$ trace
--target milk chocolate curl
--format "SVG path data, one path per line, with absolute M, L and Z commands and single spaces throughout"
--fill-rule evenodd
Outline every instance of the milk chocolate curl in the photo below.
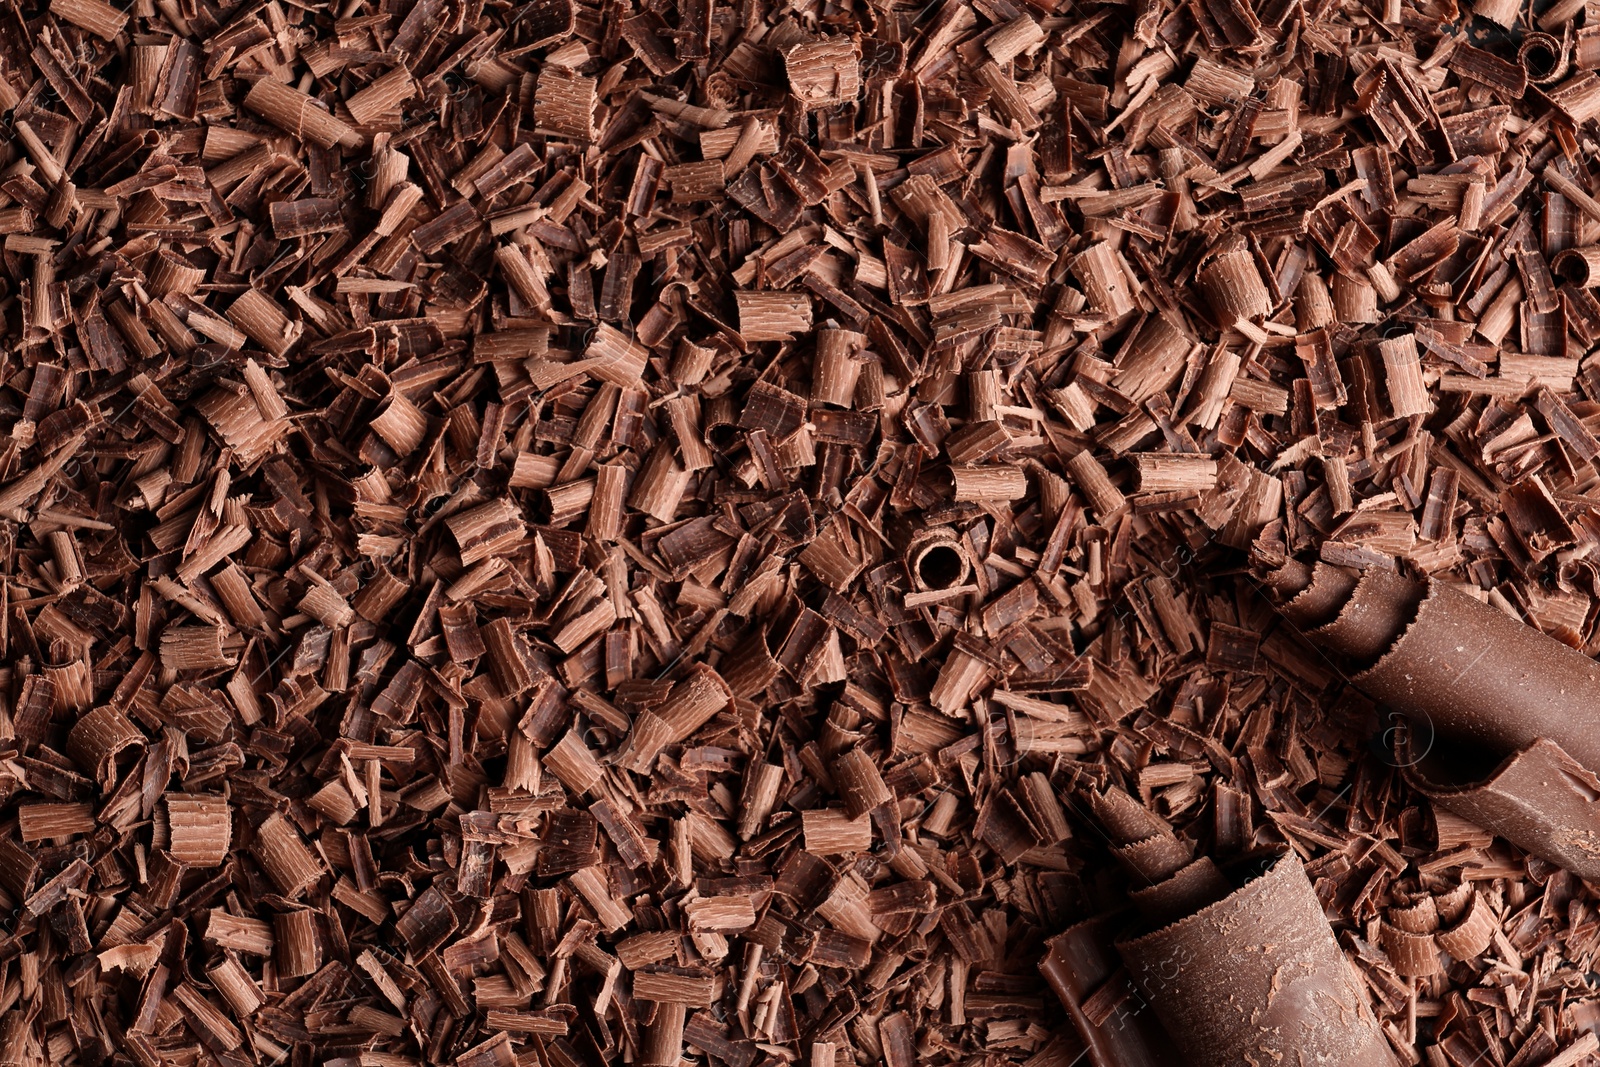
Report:
M 1049 950 L 1039 964 L 1040 970 L 1069 1013 L 1086 1048 L 1089 1067 L 1163 1067 L 1181 1061 L 1177 1051 L 1149 1004 L 1129 986 L 1126 974 L 1119 974 L 1122 964 L 1114 946 L 1114 936 L 1128 918 L 1121 912 L 1081 922 L 1048 942 Z
M 688 737 L 733 700 L 733 694 L 728 684 L 715 670 L 704 664 L 697 664 L 672 689 L 664 702 L 652 711 L 643 712 L 635 719 L 626 750 L 619 762 L 638 773 L 648 773 L 660 751 L 667 746 Z
M 766 627 L 752 631 L 737 648 L 731 657 L 722 664 L 726 681 L 736 697 L 748 699 L 761 692 L 777 678 L 782 669 L 768 647 L 768 637 Z
M 1355 686 L 1406 717 L 1412 727 L 1401 740 L 1400 762 L 1409 781 L 1445 808 L 1532 853 L 1587 878 L 1600 878 L 1600 780 L 1591 772 L 1600 767 L 1600 663 L 1442 580 L 1416 581 L 1393 572 L 1371 569 L 1357 579 L 1353 571 L 1319 562 L 1306 582 L 1302 563 L 1269 585 L 1281 601 L 1279 611 L 1311 640 L 1348 660 Z
M 244 98 L 244 106 L 285 131 L 315 142 L 326 149 L 338 145 L 353 147 L 360 145 L 362 138 L 357 131 L 321 108 L 308 96 L 269 77 L 259 80 Z
M 941 527 L 918 534 L 912 541 L 906 553 L 907 566 L 918 589 L 922 591 L 939 591 L 960 586 L 971 575 L 971 564 L 964 545 L 952 529 Z
M 1492 941 L 1494 933 L 1498 930 L 1498 923 L 1488 902 L 1480 893 L 1472 891 L 1463 915 L 1454 924 L 1438 933 L 1436 937 L 1438 945 L 1456 959 L 1465 960 L 1474 958 L 1485 950 Z
M 1192 851 L 1188 845 L 1168 832 L 1116 848 L 1118 857 L 1130 871 L 1145 881 L 1159 883 L 1172 877 L 1189 864 L 1192 858 Z
M 1324 625 L 1336 618 L 1339 610 L 1354 591 L 1359 576 L 1343 568 L 1318 563 L 1309 575 L 1309 579 L 1281 609 L 1284 616 L 1301 629 L 1313 629 Z
M 1600 246 L 1589 245 L 1581 247 L 1566 249 L 1557 254 L 1551 261 L 1552 270 L 1562 279 L 1584 289 L 1600 285 Z
M 223 863 L 229 853 L 231 842 L 231 810 L 227 800 L 219 796 L 200 794 L 168 793 L 165 798 L 165 812 L 170 853 L 181 862 L 192 867 L 214 867 Z
M 1292 854 L 1277 858 L 1264 874 L 1215 903 L 1157 931 L 1119 943 L 1118 947 L 1133 979 L 1179 1048 L 1185 1062 L 1196 1067 L 1231 1067 L 1253 1063 L 1280 1063 L 1308 1067 L 1395 1067 L 1395 1059 L 1367 1003 L 1365 992 L 1334 938 L 1302 865 Z
M 1092 309 L 1110 319 L 1118 319 L 1132 311 L 1137 305 L 1131 288 L 1128 284 L 1115 251 L 1108 241 L 1088 246 L 1070 261 L 1069 268 L 1080 283 Z
M 1158 924 L 1176 921 L 1194 910 L 1196 904 L 1203 901 L 1214 901 L 1226 895 L 1230 887 L 1225 877 L 1209 857 L 1201 857 L 1180 868 L 1164 881 L 1157 884 L 1129 891 L 1130 899 L 1149 923 Z
M 1570 69 L 1569 53 L 1566 40 L 1544 33 L 1526 33 L 1519 47 L 1517 57 L 1531 84 L 1538 85 L 1549 85 L 1561 79 Z
M 115 782 L 116 757 L 129 747 L 144 745 L 148 739 L 119 708 L 111 705 L 103 705 L 83 716 L 72 728 L 67 737 L 67 753 L 79 767 L 91 773 L 106 787 Z
M 679 1062 L 681 1056 L 686 1015 L 686 1006 L 679 1003 L 665 1003 L 658 1006 L 655 1018 L 646 1031 L 641 1062 L 647 1067 L 665 1067 Z
M 1197 273 L 1196 280 L 1213 311 L 1217 324 L 1223 328 L 1231 327 L 1238 321 L 1265 317 L 1271 313 L 1272 302 L 1252 254 L 1247 248 L 1236 247 L 1222 253 Z
M 1265 577 L 1271 592 L 1281 602 L 1288 601 L 1306 589 L 1314 580 L 1314 568 L 1297 560 L 1290 559 L 1281 566 L 1269 572 Z
M 296 899 L 320 879 L 324 871 L 323 865 L 306 845 L 298 829 L 279 813 L 274 812 L 265 819 L 257 829 L 253 850 L 261 867 L 285 897 Z
M 817 332 L 816 337 L 811 399 L 815 403 L 851 408 L 863 361 L 859 355 L 866 345 L 865 335 L 841 329 L 825 329 Z
M 1131 844 L 1152 836 L 1172 834 L 1170 826 L 1164 819 L 1141 804 L 1126 792 L 1115 788 L 1102 793 L 1091 794 L 1090 803 L 1094 816 L 1114 841 L 1123 844 Z
M 861 749 L 853 749 L 834 758 L 831 770 L 848 815 L 854 820 L 895 798 L 885 782 L 873 757 Z
M 1089 795 L 1090 807 L 1113 844 L 1117 859 L 1142 885 L 1128 894 L 1149 927 L 1164 924 L 1225 897 L 1232 888 L 1209 857 L 1193 858 L 1192 844 L 1176 836 L 1165 819 L 1150 811 L 1126 792 L 1115 788 Z

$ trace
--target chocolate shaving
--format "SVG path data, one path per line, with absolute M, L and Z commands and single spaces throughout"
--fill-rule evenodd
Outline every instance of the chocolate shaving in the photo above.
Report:
M 1352 968 L 1333 1015 L 1410 1065 L 1532 1067 L 1593 1048 L 1596 898 L 1576 874 L 1593 784 L 1583 713 L 1492 736 L 1425 736 L 1407 701 L 1447 725 L 1466 682 L 1365 694 L 1344 677 L 1384 669 L 1445 585 L 1588 662 L 1596 640 L 1600 380 L 1593 155 L 1600 41 L 1579 0 L 1450 2 L 841 5 L 363 2 L 345 5 L 56 1 L 8 6 L 0 35 L 0 1061 L 26 1063 L 739 1067 L 1179 1061 L 1122 943 L 1284 877 L 1243 857 L 1295 855 L 1322 913 L 1272 944 Z M 1223 1025 L 1255 993 L 1221 973 L 1161 1011 Z M 1325 1051 L 1281 1015 L 1248 1041 Z M 1493 701 L 1524 699 L 1518 665 L 1494 654 Z M 1084 805 L 1124 831 L 1119 876 Z M 1067 1006 L 1041 995 L 1041 955 Z

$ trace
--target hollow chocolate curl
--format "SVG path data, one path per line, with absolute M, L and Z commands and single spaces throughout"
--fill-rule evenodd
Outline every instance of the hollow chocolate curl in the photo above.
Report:
M 1436 939 L 1441 948 L 1458 960 L 1469 960 L 1483 952 L 1492 941 L 1498 925 L 1490 906 L 1483 896 L 1474 891 L 1461 918 L 1451 926 L 1436 935 Z
M 1600 663 L 1444 581 L 1418 581 L 1384 570 L 1370 570 L 1353 581 L 1353 572 L 1320 562 L 1312 571 L 1292 561 L 1268 584 L 1282 601 L 1279 611 L 1313 642 L 1346 658 L 1352 682 L 1366 694 L 1404 715 L 1409 722 L 1397 754 L 1408 782 L 1446 809 L 1540 857 L 1588 878 L 1600 878 L 1600 747 Z
M 1459 784 L 1450 782 L 1442 760 L 1429 759 L 1405 769 L 1407 781 L 1453 813 L 1539 857 L 1559 865 L 1588 880 L 1600 880 L 1600 779 L 1553 741 L 1545 737 L 1507 758 L 1484 779 Z
M 1337 944 L 1302 865 L 1293 855 L 1284 855 L 1263 874 L 1222 899 L 1156 931 L 1117 944 L 1133 980 L 1180 1049 L 1182 1061 L 1195 1067 L 1237 1067 L 1242 1064 L 1294 1064 L 1298 1067 L 1393 1067 L 1396 1061 L 1372 1013 L 1359 980 Z

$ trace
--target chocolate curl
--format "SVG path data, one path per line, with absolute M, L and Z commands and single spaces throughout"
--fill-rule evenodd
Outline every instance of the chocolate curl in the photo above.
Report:
M 1535 85 L 1549 85 L 1560 80 L 1570 69 L 1568 41 L 1545 33 L 1529 33 L 1523 39 L 1517 54 L 1518 62 L 1526 73 L 1529 82 Z
M 1404 769 L 1409 782 L 1451 812 L 1513 843 L 1528 852 L 1559 865 L 1590 881 L 1600 879 L 1600 780 L 1551 739 L 1541 739 L 1503 761 L 1479 781 L 1451 782 L 1445 760 L 1428 757 Z
M 1087 1050 L 1090 1067 L 1155 1067 L 1179 1061 L 1175 1045 L 1144 998 L 1133 988 L 1114 945 L 1117 932 L 1125 930 L 1133 916 L 1126 910 L 1103 915 L 1075 925 L 1048 942 L 1049 950 L 1039 964 L 1042 973 L 1072 1017 Z M 1090 807 L 1123 864 L 1144 881 L 1156 886 L 1191 865 L 1192 848 L 1173 834 L 1169 824 L 1126 793 L 1116 789 L 1088 795 Z M 1171 900 L 1159 900 L 1154 906 L 1169 907 Z M 1151 905 L 1148 896 L 1140 904 Z
M 1047 942 L 1049 950 L 1039 964 L 1040 970 L 1070 1014 L 1087 1049 L 1089 1067 L 1163 1067 L 1181 1060 L 1161 1022 L 1129 984 L 1114 945 L 1115 932 L 1125 923 L 1126 914 L 1117 912 L 1080 923 Z
M 1395 1067 L 1396 1060 L 1369 1007 L 1363 987 L 1336 942 L 1303 867 L 1292 854 L 1268 859 L 1259 875 L 1238 888 L 1207 858 L 1193 859 L 1191 846 L 1173 833 L 1169 824 L 1123 791 L 1114 789 L 1089 797 L 1091 807 L 1124 866 L 1149 884 L 1129 894 L 1144 918 L 1141 934 L 1114 942 L 1138 995 L 1087 991 L 1118 979 L 1110 962 L 1107 925 L 1123 916 L 1102 916 L 1053 939 L 1041 969 L 1074 1018 L 1095 1067 L 1153 1063 L 1187 1063 L 1197 1067 L 1230 1067 L 1250 1063 L 1279 1063 L 1318 1067 Z M 1149 1023 L 1152 1013 L 1166 1031 L 1159 1035 Z
M 1299 860 L 1291 854 L 1277 858 L 1266 872 L 1224 898 L 1160 930 L 1117 944 L 1131 975 L 1192 1067 L 1230 1067 L 1250 1063 L 1279 1063 L 1321 1067 L 1394 1067 L 1396 1060 L 1371 1011 L 1361 983 L 1333 937 L 1320 904 Z
M 971 575 L 972 566 L 965 547 L 953 530 L 946 527 L 938 527 L 920 533 L 913 538 L 905 556 L 908 569 L 919 591 L 939 591 L 960 586 Z
M 80 768 L 90 773 L 107 789 L 115 781 L 117 756 L 129 747 L 146 745 L 148 739 L 119 708 L 111 705 L 103 705 L 84 715 L 72 728 L 67 737 L 67 753 Z
M 1412 726 L 1400 739 L 1398 760 L 1408 781 L 1446 809 L 1540 857 L 1590 879 L 1600 878 L 1600 781 L 1592 771 L 1600 767 L 1600 663 L 1437 578 L 1420 581 L 1392 572 L 1372 569 L 1363 574 L 1321 562 L 1309 570 L 1292 561 L 1267 579 L 1283 615 L 1317 645 L 1336 653 L 1350 665 L 1350 680 L 1366 694 L 1406 716 Z
M 1227 895 L 1230 885 L 1209 857 L 1193 858 L 1191 846 L 1174 835 L 1166 821 L 1144 807 L 1126 793 L 1115 789 L 1091 796 L 1090 805 L 1115 847 L 1114 852 L 1125 867 L 1146 884 L 1130 892 L 1130 898 L 1149 926 L 1171 922 Z
M 697 664 L 677 683 L 659 707 L 641 713 L 634 721 L 626 749 L 617 762 L 640 773 L 649 773 L 661 749 L 691 735 L 733 700 L 733 691 L 717 672 L 705 664 Z
M 1475 958 L 1488 947 L 1499 927 L 1490 905 L 1482 895 L 1471 889 L 1469 884 L 1463 883 L 1470 893 L 1459 917 L 1449 926 L 1436 934 L 1436 942 L 1455 959 L 1468 960 Z
M 1389 909 L 1385 920 L 1380 924 L 1379 941 L 1398 974 L 1407 977 L 1429 977 L 1442 971 L 1439 946 L 1436 937 L 1440 924 L 1440 918 L 1434 896 L 1424 896 L 1412 905 Z

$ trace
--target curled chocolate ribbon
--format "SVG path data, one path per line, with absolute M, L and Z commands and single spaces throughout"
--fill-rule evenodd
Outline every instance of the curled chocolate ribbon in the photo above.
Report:
M 1443 580 L 1414 578 L 1378 568 L 1363 573 L 1321 562 L 1313 566 L 1290 560 L 1267 577 L 1281 614 L 1315 644 L 1341 657 L 1354 686 L 1408 719 L 1412 727 L 1397 737 L 1397 759 L 1407 780 L 1439 805 L 1533 854 L 1590 879 L 1600 879 L 1600 720 L 1600 663 Z
M 1041 969 L 1076 1021 L 1094 1067 L 1128 1067 L 1183 1062 L 1198 1067 L 1236 1067 L 1241 1064 L 1294 1064 L 1303 1067 L 1394 1067 L 1397 1061 L 1372 1012 L 1360 980 L 1339 947 L 1302 865 L 1291 853 L 1225 869 L 1200 856 L 1159 817 L 1119 790 L 1091 797 L 1095 814 L 1125 867 L 1148 883 L 1129 894 L 1136 912 L 1094 918 L 1053 939 Z

